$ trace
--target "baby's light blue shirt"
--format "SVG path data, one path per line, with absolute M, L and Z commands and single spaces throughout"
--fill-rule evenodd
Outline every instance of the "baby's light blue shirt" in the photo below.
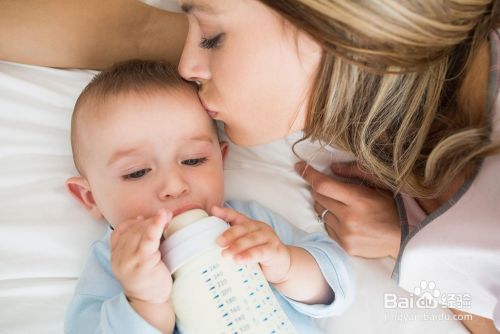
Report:
M 334 291 L 335 297 L 332 303 L 309 305 L 295 301 L 284 296 L 274 288 L 273 292 L 298 333 L 312 334 L 321 332 L 316 325 L 313 318 L 320 318 L 341 314 L 351 303 L 354 297 L 354 281 L 347 257 L 337 243 L 324 234 L 320 233 L 307 233 L 293 226 L 283 218 L 255 202 L 227 201 L 224 206 L 234 209 L 252 219 L 264 222 L 270 225 L 284 244 L 304 248 L 315 258 L 326 280 Z M 120 284 L 112 274 L 110 264 L 110 239 L 111 231 L 109 228 L 103 238 L 93 243 L 73 298 L 65 317 L 65 333 L 71 334 L 84 333 L 110 333 L 122 334 L 126 333 L 159 334 L 159 330 L 152 326 L 136 313 L 127 301 Z

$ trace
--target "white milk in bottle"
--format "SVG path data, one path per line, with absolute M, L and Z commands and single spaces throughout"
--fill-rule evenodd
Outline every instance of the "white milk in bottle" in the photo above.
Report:
M 213 216 L 209 217 L 204 210 L 194 209 L 185 212 L 173 218 L 165 234 L 165 240 L 160 247 L 164 261 L 174 277 L 171 299 L 176 315 L 176 324 L 182 333 L 194 334 L 198 333 L 211 334 L 273 334 L 296 333 L 291 323 L 275 297 L 258 264 L 239 265 L 222 257 L 220 248 L 215 241 L 229 226 L 225 221 Z

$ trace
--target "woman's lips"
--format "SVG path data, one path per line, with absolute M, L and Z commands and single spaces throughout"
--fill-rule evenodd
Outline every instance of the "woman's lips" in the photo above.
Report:
M 206 110 L 208 114 L 211 118 L 216 118 L 216 117 L 218 114 L 218 112 L 213 111 L 206 109 Z
M 218 112 L 213 110 L 213 109 L 208 106 L 204 100 L 200 98 L 202 105 L 207 113 L 211 118 L 215 118 L 218 114 Z

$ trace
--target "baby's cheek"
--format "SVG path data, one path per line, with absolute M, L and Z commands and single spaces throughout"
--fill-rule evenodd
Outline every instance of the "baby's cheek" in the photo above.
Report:
M 113 227 L 124 221 L 134 219 L 139 216 L 143 216 L 144 218 L 148 218 L 154 210 L 152 209 L 150 210 L 147 204 L 148 201 L 138 199 L 131 201 L 117 201 L 116 204 L 112 210 L 111 217 L 109 221 Z
M 222 174 L 221 172 L 221 174 L 216 176 L 212 176 L 209 180 L 213 181 L 208 184 L 208 189 L 205 190 L 210 194 L 208 198 L 212 199 L 213 203 L 213 204 L 220 205 L 224 199 L 224 178 Z
M 223 204 L 224 200 L 224 186 L 223 182 L 217 182 L 219 183 L 214 183 L 213 185 L 211 197 L 213 201 L 212 205 L 217 205 L 219 206 Z

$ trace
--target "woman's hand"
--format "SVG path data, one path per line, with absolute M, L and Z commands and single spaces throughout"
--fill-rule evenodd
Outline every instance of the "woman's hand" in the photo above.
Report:
M 338 163 L 331 166 L 333 173 L 341 178 L 332 177 L 321 173 L 309 166 L 304 162 L 298 162 L 295 167 L 297 171 L 311 186 L 311 191 L 314 201 L 314 208 L 317 214 L 321 215 L 326 208 L 329 212 L 324 215 L 325 228 L 328 234 L 342 246 L 348 254 L 368 258 L 378 258 L 388 256 L 396 257 L 399 251 L 401 231 L 393 194 L 388 191 L 366 185 L 366 181 L 371 179 L 353 163 Z
M 224 232 L 217 240 L 217 244 L 224 249 L 222 252 L 223 257 L 231 258 L 237 263 L 259 263 L 263 273 L 267 280 L 272 283 L 279 283 L 287 279 L 291 263 L 291 256 L 289 248 L 283 244 L 271 226 L 259 221 L 252 220 L 230 208 L 213 207 L 212 214 L 226 221 L 231 227 Z

